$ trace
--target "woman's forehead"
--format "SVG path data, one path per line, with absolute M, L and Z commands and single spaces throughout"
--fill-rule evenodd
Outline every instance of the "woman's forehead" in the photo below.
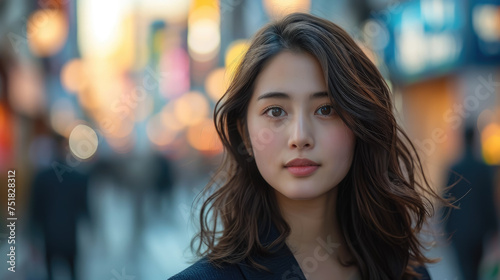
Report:
M 327 95 L 319 93 L 327 93 L 327 88 L 322 69 L 315 57 L 304 52 L 296 52 L 285 51 L 278 54 L 274 57 L 266 65 L 259 74 L 255 82 L 254 92 L 256 95 L 256 101 L 266 99 L 265 97 L 291 100 L 295 97 L 302 98 L 313 94 L 312 98 L 327 97 Z

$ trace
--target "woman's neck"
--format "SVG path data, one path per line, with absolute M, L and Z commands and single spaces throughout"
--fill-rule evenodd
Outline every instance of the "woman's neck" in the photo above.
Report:
M 338 225 L 336 210 L 336 204 L 338 188 L 335 187 L 327 193 L 322 196 L 313 199 L 305 200 L 293 200 L 286 197 L 280 193 L 276 192 L 277 201 L 280 207 L 283 217 L 291 228 L 291 232 L 286 242 L 292 251 L 299 253 L 305 253 L 321 246 L 328 252 L 332 252 L 344 242 L 341 231 Z

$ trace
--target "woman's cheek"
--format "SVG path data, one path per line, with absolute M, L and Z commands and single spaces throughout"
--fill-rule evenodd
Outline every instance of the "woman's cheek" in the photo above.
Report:
M 278 147 L 278 143 L 280 136 L 274 127 L 271 127 L 269 123 L 259 120 L 261 121 L 256 121 L 250 126 L 249 130 L 252 146 L 255 153 L 263 153 L 267 154 L 270 152 L 274 151 L 276 152 L 278 148 L 283 148 Z
M 275 158 L 275 154 L 277 154 L 283 147 L 279 145 L 279 136 L 270 132 L 271 131 L 267 130 L 260 130 L 260 133 L 256 134 L 257 136 L 252 140 L 252 144 L 253 150 L 257 157 L 268 160 Z
M 321 148 L 330 153 L 328 154 L 346 157 L 350 157 L 353 152 L 355 140 L 353 133 L 349 129 L 345 127 L 340 127 L 330 131 L 329 133 L 325 134 L 322 138 L 322 143 Z

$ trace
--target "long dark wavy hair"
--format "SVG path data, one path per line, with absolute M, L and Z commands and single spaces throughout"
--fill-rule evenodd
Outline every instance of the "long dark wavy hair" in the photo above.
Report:
M 381 74 L 352 38 L 339 26 L 327 20 L 304 13 L 294 13 L 266 25 L 256 33 L 224 96 L 217 102 L 214 112 L 214 122 L 224 149 L 222 163 L 198 199 L 202 201 L 200 217 L 200 230 L 190 244 L 199 256 L 206 256 L 214 265 L 231 264 L 246 261 L 258 269 L 267 269 L 254 260 L 257 255 L 270 253 L 270 249 L 277 244 L 283 244 L 290 232 L 290 228 L 280 213 L 272 187 L 263 179 L 254 160 L 247 150 L 250 143 L 246 127 L 246 115 L 256 79 L 267 62 L 279 53 L 286 50 L 311 54 L 317 59 L 321 66 L 334 109 L 356 137 L 353 161 L 348 174 L 339 184 L 336 208 L 340 227 L 348 248 L 353 257 L 351 264 L 357 265 L 363 279 L 409 279 L 417 275 L 412 267 L 435 261 L 424 256 L 425 245 L 417 236 L 434 210 L 432 203 L 435 199 L 447 204 L 429 185 L 416 150 L 407 135 L 396 122 L 389 88 Z M 261 226 L 274 223 L 281 235 L 273 244 L 262 244 L 259 238 Z M 240 123 L 244 128 L 241 134 Z

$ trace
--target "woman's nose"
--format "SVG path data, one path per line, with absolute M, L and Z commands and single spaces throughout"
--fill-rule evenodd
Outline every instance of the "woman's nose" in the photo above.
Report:
M 312 148 L 314 145 L 312 134 L 312 127 L 307 117 L 304 113 L 300 113 L 294 118 L 290 124 L 290 128 L 289 147 L 292 149 L 299 149 Z

